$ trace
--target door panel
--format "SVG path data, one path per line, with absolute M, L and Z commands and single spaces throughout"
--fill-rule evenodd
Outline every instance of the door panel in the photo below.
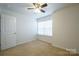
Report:
M 5 21 L 5 34 L 6 38 L 5 36 L 6 40 L 5 38 L 6 49 L 9 48 L 16 46 L 16 18 L 12 16 L 8 15 L 3 15 L 3 17 Z

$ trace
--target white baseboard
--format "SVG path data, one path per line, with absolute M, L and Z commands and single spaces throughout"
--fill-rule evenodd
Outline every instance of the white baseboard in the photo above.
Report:
M 77 53 L 76 49 L 70 49 L 66 48 L 66 50 L 74 53 Z
M 77 53 L 76 49 L 71 49 L 62 47 L 58 45 L 52 44 L 52 46 L 54 46 L 65 50 L 68 51 L 75 53 Z
M 16 45 L 18 45 L 30 42 L 31 41 L 36 40 L 37 39 L 34 39 L 30 40 L 21 42 L 23 41 L 19 42 L 18 41 Z

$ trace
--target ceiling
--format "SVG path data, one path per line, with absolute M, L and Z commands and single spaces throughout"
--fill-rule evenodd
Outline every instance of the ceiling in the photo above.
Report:
M 10 11 L 19 13 L 24 14 L 31 14 L 32 15 L 36 18 L 44 17 L 45 16 L 49 15 L 58 10 L 64 7 L 72 6 L 75 5 L 79 5 L 79 4 L 75 3 L 77 4 L 73 4 L 69 3 L 71 4 L 67 3 L 48 3 L 48 6 L 43 9 L 47 12 L 45 13 L 35 13 L 34 10 L 29 10 L 26 8 L 34 6 L 31 4 L 33 3 L 0 3 L 0 8 L 2 9 L 9 10 Z

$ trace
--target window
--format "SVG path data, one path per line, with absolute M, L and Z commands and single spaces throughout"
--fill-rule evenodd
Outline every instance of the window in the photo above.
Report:
M 42 21 L 38 22 L 38 33 L 39 35 L 43 35 L 52 36 L 52 20 L 45 20 L 47 21 Z

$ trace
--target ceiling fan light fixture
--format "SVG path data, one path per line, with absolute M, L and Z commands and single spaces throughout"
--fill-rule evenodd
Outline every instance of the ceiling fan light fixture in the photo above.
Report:
M 36 12 L 34 13 L 41 13 L 40 9 L 38 8 L 37 7 L 34 11 Z

